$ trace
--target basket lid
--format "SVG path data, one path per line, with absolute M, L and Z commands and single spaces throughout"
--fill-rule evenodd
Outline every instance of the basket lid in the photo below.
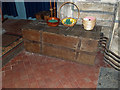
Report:
M 92 16 L 86 16 L 88 17 L 84 17 L 83 20 L 89 21 L 93 21 L 97 19 L 96 18 Z

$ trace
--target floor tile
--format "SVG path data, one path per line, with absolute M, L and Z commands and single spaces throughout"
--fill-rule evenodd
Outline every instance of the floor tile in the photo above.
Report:
M 96 88 L 97 84 L 98 77 L 100 66 L 109 67 L 103 60 L 103 56 L 99 51 L 97 57 L 98 57 L 96 60 L 95 65 L 92 66 L 79 63 L 78 63 L 67 61 L 60 59 L 55 58 L 37 54 L 29 53 L 24 50 L 20 53 L 9 62 L 2 70 L 3 76 L 2 75 L 3 81 L 3 87 L 14 88 L 87 88 Z

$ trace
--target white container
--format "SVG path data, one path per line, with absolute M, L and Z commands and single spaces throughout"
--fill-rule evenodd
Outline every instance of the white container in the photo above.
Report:
M 88 17 L 83 18 L 82 22 L 85 30 L 93 30 L 94 27 L 96 23 L 96 18 L 91 16 L 86 16 Z

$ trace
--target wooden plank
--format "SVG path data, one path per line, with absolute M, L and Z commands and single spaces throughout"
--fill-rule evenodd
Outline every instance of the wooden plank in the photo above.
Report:
M 78 44 L 79 42 L 79 38 L 75 37 L 67 36 L 56 34 L 47 32 L 43 32 L 43 39 L 42 37 L 43 41 L 43 42 L 53 44 L 60 46 L 69 48 L 73 49 L 77 49 Z
M 78 52 L 78 56 L 76 62 L 77 62 L 90 65 L 94 65 L 95 61 L 96 54 L 94 52 L 93 54 L 84 52 L 80 52 L 79 54 Z
M 115 15 L 106 14 L 100 13 L 102 14 L 98 13 L 94 13 L 90 12 L 91 13 L 85 12 L 81 12 L 80 14 L 80 18 L 83 18 L 87 16 L 92 16 L 96 18 L 98 20 L 108 20 L 112 21 L 114 16 Z M 75 12 L 74 10 L 73 15 L 76 19 L 78 16 L 77 17 L 78 13 L 79 12 Z
M 96 23 L 96 25 L 101 26 L 107 26 L 112 27 L 110 26 L 114 23 L 110 20 L 97 20 Z M 80 18 L 77 22 L 77 24 L 82 24 L 82 19 Z
M 118 5 L 117 3 L 114 9 L 114 12 L 113 23 L 111 27 L 111 29 L 109 33 L 109 40 L 107 44 L 107 48 L 110 48 L 111 46 L 112 40 L 114 35 L 115 29 L 115 22 L 117 13 L 117 9 Z
M 96 40 L 83 38 L 81 40 L 81 44 L 80 51 L 92 52 L 96 52 L 98 48 L 98 41 Z
M 26 30 L 22 30 L 23 38 L 29 40 L 36 41 L 40 42 L 41 40 L 41 31 L 35 30 L 33 30 L 29 29 L 31 30 L 27 29 Z
M 75 60 L 76 54 L 77 53 L 73 50 L 72 50 L 65 48 L 60 47 L 48 44 L 45 44 L 45 42 L 42 46 L 42 54 L 55 57 L 67 60 L 73 60 L 71 61 Z
M 32 22 L 28 24 L 23 26 L 22 29 L 23 30 L 34 30 L 39 32 L 40 30 L 42 32 L 44 30 L 46 23 L 46 21 L 43 21 L 36 20 L 32 21 Z
M 1 63 L 2 67 L 6 65 L 10 60 L 16 56 L 23 50 L 24 50 L 24 46 L 22 42 L 21 44 L 20 44 L 15 48 L 14 48 L 10 51 L 7 53 L 5 53 L 7 54 L 1 57 L 0 58 L 2 58 L 2 61 L 1 59 L 2 63 L 2 65 Z
M 69 30 L 66 31 L 68 35 L 72 35 L 77 36 L 81 38 L 85 38 L 92 39 L 99 40 L 100 36 L 101 28 L 100 26 L 96 26 L 92 29 L 94 30 L 88 31 L 83 28 L 83 24 L 82 26 L 78 25 L 77 24 L 74 28 L 73 26 L 73 29 L 69 31 Z
M 24 39 L 24 46 L 26 51 L 36 53 L 41 53 L 41 43 L 34 42 L 30 41 Z
M 100 3 L 85 2 L 87 3 L 81 2 L 76 2 L 75 4 L 78 6 L 80 10 L 86 10 L 99 11 L 113 12 L 114 12 L 114 4 L 108 4 L 110 3 L 107 4 L 99 2 Z

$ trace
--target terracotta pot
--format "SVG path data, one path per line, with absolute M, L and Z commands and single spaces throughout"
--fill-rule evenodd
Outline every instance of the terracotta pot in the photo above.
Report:
M 47 22 L 48 26 L 50 26 L 55 27 L 59 25 L 60 19 L 55 17 L 49 17 L 51 18 L 47 19 Z M 50 20 L 57 20 L 59 22 L 48 22 Z

